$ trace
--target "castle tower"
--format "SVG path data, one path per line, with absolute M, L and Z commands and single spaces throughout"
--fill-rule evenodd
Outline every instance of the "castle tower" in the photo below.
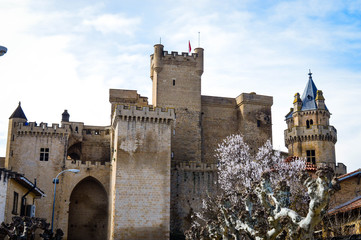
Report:
M 198 48 L 194 49 L 195 53 L 190 54 L 186 53 L 168 52 L 163 50 L 163 45 L 158 44 L 154 46 L 154 54 L 151 55 L 151 71 L 150 76 L 153 82 L 153 105 L 157 107 L 170 107 L 175 109 L 176 119 L 172 133 L 172 155 L 173 161 L 177 163 L 187 161 L 201 161 L 201 77 L 203 73 L 203 48 Z
M 141 239 L 169 239 L 170 225 L 170 197 L 171 141 L 171 129 L 174 118 L 174 109 L 163 110 L 160 108 L 155 108 L 119 105 L 115 109 L 112 121 L 112 129 L 113 147 L 111 164 L 110 197 L 109 231 L 110 239 L 126 239 L 130 240 Z
M 7 142 L 6 153 L 5 164 L 5 168 L 11 169 L 9 168 L 13 167 L 11 165 L 11 160 L 13 156 L 13 152 L 14 150 L 12 144 L 14 142 L 15 138 L 16 130 L 15 130 L 18 124 L 21 123 L 27 122 L 27 119 L 21 107 L 21 103 L 20 101 L 18 106 L 9 118 L 8 133 Z
M 330 113 L 324 102 L 325 100 L 322 91 L 318 90 L 312 78 L 312 74 L 310 71 L 308 81 L 302 97 L 297 92 L 293 102 L 294 106 L 286 116 L 287 128 L 284 133 L 285 139 L 285 144 L 288 150 L 290 156 L 296 156 L 306 158 L 308 163 L 317 165 L 322 164 L 326 164 L 336 170 L 335 148 L 335 144 L 337 140 L 337 132 L 335 128 L 329 124 Z

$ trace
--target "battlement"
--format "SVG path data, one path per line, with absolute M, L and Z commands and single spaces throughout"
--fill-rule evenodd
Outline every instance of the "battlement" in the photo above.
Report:
M 236 102 L 238 107 L 239 106 L 243 104 L 254 104 L 268 106 L 272 106 L 273 104 L 273 97 L 264 95 L 259 95 L 254 92 L 250 92 L 252 93 L 243 93 L 236 97 Z
M 164 50 L 163 53 L 163 57 L 181 57 L 186 58 L 184 57 L 189 57 L 194 59 L 198 57 L 198 54 L 197 53 L 193 53 L 189 54 L 188 52 L 182 52 L 180 53 L 176 51 L 171 51 L 169 54 L 169 52 Z
M 54 123 L 50 126 L 48 126 L 48 123 L 40 123 L 39 125 L 35 122 L 22 122 L 20 123 L 16 123 L 16 127 L 15 132 L 19 135 L 27 134 L 46 135 L 62 135 L 69 134 L 71 131 L 69 125 L 65 125 L 60 127 L 59 124 Z
M 179 164 L 176 167 L 177 170 L 188 171 L 217 171 L 217 164 L 204 163 L 200 162 L 183 162 Z
M 162 71 L 164 65 L 175 65 L 192 66 L 199 76 L 201 76 L 203 72 L 203 59 L 204 51 L 202 48 L 198 48 L 194 49 L 194 53 L 190 54 L 186 52 L 179 53 L 175 51 L 169 52 L 164 50 L 164 46 L 160 44 L 156 44 L 154 47 L 154 54 L 151 55 L 151 79 L 153 79 L 154 71 L 158 73 Z
M 337 141 L 337 130 L 332 126 L 330 126 L 312 125 L 310 128 L 297 126 L 292 128 L 291 130 L 287 129 L 284 132 L 286 146 L 294 142 L 316 141 L 331 141 L 334 143 L 338 142 Z
M 110 165 L 110 162 L 91 161 L 72 160 L 66 160 L 65 163 L 65 168 L 70 169 L 74 168 L 81 169 L 87 169 L 91 168 L 102 169 L 109 169 Z
M 136 106 L 118 105 L 117 104 L 115 115 L 116 116 L 125 121 L 136 121 L 151 122 L 168 123 L 173 120 L 175 119 L 174 109 L 172 108 L 163 108 L 147 106 L 147 107 Z

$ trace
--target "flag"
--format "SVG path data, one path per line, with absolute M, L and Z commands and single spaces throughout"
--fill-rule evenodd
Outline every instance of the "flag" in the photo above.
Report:
M 190 40 L 189 42 L 189 53 L 190 53 L 192 49 L 191 47 Z

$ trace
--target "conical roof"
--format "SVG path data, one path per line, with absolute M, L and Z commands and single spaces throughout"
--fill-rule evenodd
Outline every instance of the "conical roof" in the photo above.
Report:
M 313 110 L 317 109 L 316 99 L 317 93 L 317 88 L 312 78 L 312 74 L 313 73 L 309 72 L 309 79 L 307 83 L 306 87 L 301 98 L 302 102 L 302 106 L 301 111 L 309 110 Z M 327 109 L 326 105 L 325 108 L 326 109 Z
M 27 120 L 27 119 L 21 107 L 21 103 L 20 101 L 18 106 L 10 117 L 9 119 L 15 118 L 19 118 Z
M 312 78 L 312 74 L 310 71 L 309 75 L 309 79 L 307 83 L 306 87 L 303 94 L 301 98 L 302 100 L 302 107 L 301 111 L 308 110 L 312 110 L 317 109 L 317 106 L 315 100 L 317 92 L 317 88 L 314 83 Z

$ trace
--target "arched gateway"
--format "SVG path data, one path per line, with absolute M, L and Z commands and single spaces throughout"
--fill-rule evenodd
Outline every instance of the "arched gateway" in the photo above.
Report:
M 86 239 L 99 240 L 103 240 L 107 238 L 107 229 L 108 207 L 107 193 L 101 183 L 93 177 L 87 177 L 78 183 L 71 193 L 69 210 L 68 233 L 68 240 L 82 240 Z

